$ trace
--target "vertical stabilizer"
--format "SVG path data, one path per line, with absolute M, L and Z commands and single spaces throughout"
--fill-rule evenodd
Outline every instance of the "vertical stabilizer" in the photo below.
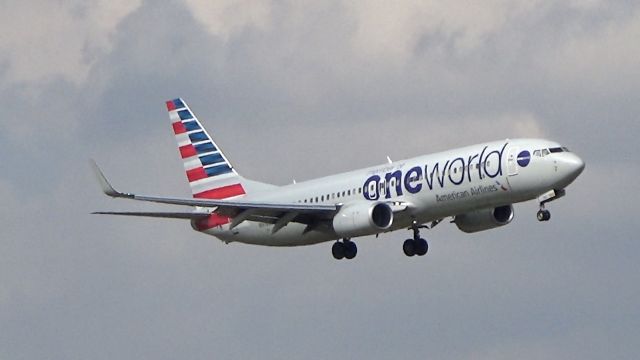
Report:
M 194 198 L 225 199 L 243 196 L 246 192 L 243 183 L 243 179 L 237 172 L 188 106 L 180 97 L 166 102 L 167 108 L 186 174 Z

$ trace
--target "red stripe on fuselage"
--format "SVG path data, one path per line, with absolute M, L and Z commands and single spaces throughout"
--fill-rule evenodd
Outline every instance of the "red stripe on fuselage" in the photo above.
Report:
M 202 193 L 193 194 L 194 198 L 219 199 L 223 199 L 231 197 L 240 195 L 244 195 L 245 193 L 244 189 L 241 184 L 235 184 L 231 185 L 222 187 L 201 192 Z
M 200 231 L 207 230 L 219 226 L 224 225 L 230 222 L 230 217 L 223 216 L 216 214 L 211 214 L 208 218 L 195 221 L 195 227 Z
M 172 124 L 174 132 L 176 135 L 181 134 L 186 132 L 186 130 L 183 123 L 179 121 Z
M 171 111 L 176 109 L 175 105 L 173 101 L 166 101 L 166 106 L 168 111 Z
M 188 158 L 196 155 L 197 153 L 196 149 L 195 148 L 192 144 L 189 144 L 178 148 L 179 149 L 182 159 Z
M 207 177 L 207 175 L 203 167 L 199 167 L 186 171 L 186 172 L 189 182 L 191 182 L 199 180 Z

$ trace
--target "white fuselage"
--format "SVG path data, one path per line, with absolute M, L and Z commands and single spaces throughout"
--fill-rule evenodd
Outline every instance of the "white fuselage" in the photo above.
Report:
M 550 190 L 562 190 L 579 175 L 584 165 L 576 155 L 567 151 L 545 154 L 542 150 L 562 147 L 557 143 L 540 139 L 514 139 L 481 144 L 404 160 L 275 188 L 271 190 L 247 195 L 245 199 L 251 201 L 274 201 L 286 203 L 335 204 L 381 201 L 402 204 L 394 213 L 393 224 L 387 231 L 410 227 L 413 221 L 421 224 L 478 210 L 532 200 Z M 231 229 L 229 224 L 216 227 L 203 231 L 224 241 L 273 246 L 288 246 L 307 245 L 341 238 L 333 230 L 319 230 L 305 231 L 306 225 L 292 222 L 273 234 L 273 224 L 246 221 Z M 521 155 L 529 153 L 529 157 Z

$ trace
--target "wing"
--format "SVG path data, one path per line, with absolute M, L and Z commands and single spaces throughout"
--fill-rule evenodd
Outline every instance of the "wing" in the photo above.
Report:
M 326 220 L 331 220 L 341 207 L 336 204 L 312 204 L 269 202 L 235 201 L 208 199 L 193 199 L 146 196 L 120 192 L 114 189 L 108 181 L 96 163 L 92 160 L 91 164 L 103 191 L 107 195 L 114 198 L 120 198 L 174 205 L 192 206 L 211 209 L 209 212 L 170 212 L 166 213 L 160 212 L 94 212 L 98 214 L 157 217 L 166 218 L 195 219 L 207 218 L 211 213 L 232 218 L 231 229 L 246 220 L 256 221 L 275 224 L 274 233 L 290 222 L 298 222 L 313 227 Z

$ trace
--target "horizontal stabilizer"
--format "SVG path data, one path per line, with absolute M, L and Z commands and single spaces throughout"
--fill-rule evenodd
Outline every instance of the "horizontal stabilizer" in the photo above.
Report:
M 93 212 L 92 214 L 110 215 L 133 216 L 143 217 L 162 218 L 185 219 L 193 220 L 197 220 L 206 218 L 211 214 L 207 213 L 185 212 Z
M 92 160 L 92 165 L 104 193 L 110 197 L 131 199 L 141 201 L 152 202 L 173 205 L 178 205 L 211 208 L 215 208 L 214 212 L 221 215 L 230 216 L 236 216 L 239 212 L 251 209 L 255 209 L 255 215 L 270 216 L 281 213 L 294 211 L 300 214 L 313 214 L 320 217 L 331 219 L 340 208 L 339 204 L 309 204 L 293 203 L 271 202 L 261 202 L 237 200 L 208 199 L 204 198 L 174 198 L 146 196 L 120 192 L 114 189 L 108 181 L 96 163 Z M 137 215 L 140 216 L 148 216 L 146 215 Z

